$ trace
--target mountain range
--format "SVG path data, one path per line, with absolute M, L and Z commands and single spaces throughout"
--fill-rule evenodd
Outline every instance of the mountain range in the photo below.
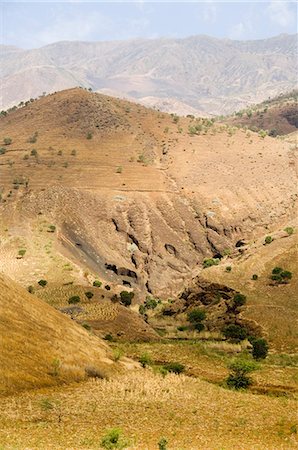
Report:
M 58 42 L 39 48 L 26 50 L 10 46 L 0 46 L 1 109 L 6 109 L 30 98 L 72 87 L 81 86 L 99 92 L 129 99 L 168 112 L 183 114 L 219 115 L 229 113 L 294 88 L 297 81 L 297 36 L 284 34 L 269 39 L 250 41 L 236 41 L 205 36 L 197 36 L 181 39 L 165 38 L 102 42 Z

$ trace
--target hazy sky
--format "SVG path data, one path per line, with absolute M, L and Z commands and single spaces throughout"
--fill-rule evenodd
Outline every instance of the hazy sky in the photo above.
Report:
M 269 37 L 283 33 L 297 33 L 297 2 L 279 1 L 264 2 L 260 1 L 250 2 L 240 1 L 232 2 L 212 1 L 172 2 L 168 1 L 158 2 L 137 1 L 133 2 L 69 1 L 56 2 L 44 1 L 35 2 L 15 1 L 11 0 L 6 2 L 1 2 L 0 43 L 10 45 L 14 45 L 24 48 L 38 47 L 61 40 L 81 40 L 88 41 L 125 39 L 139 37 L 153 38 L 162 36 L 171 37 L 183 37 L 199 34 L 203 34 L 234 39 L 259 39 Z

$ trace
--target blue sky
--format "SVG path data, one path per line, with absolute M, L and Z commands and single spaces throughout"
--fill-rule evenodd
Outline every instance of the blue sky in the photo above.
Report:
M 127 39 L 139 37 L 149 38 L 164 37 L 184 37 L 192 35 L 203 34 L 222 38 L 241 39 L 261 39 L 284 33 L 297 33 L 297 6 L 296 2 L 280 1 L 258 1 L 252 2 L 238 1 L 234 2 L 212 1 L 172 2 L 168 1 L 160 2 L 150 2 L 139 0 L 134 2 L 68 1 L 57 2 L 43 1 L 36 2 L 10 1 L 0 3 L 0 11 L 1 15 L 0 42 L 7 45 L 14 45 L 24 48 L 35 48 L 54 42 L 64 40 L 79 40 L 90 41 Z

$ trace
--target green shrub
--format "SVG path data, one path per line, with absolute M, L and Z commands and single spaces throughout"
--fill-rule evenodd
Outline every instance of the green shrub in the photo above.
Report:
M 181 373 L 185 370 L 185 366 L 183 364 L 176 362 L 171 362 L 164 365 L 163 364 L 163 368 L 168 372 L 171 372 L 176 374 L 180 374 Z
M 231 266 L 227 266 L 226 268 L 226 272 L 231 272 L 232 271 L 232 267 Z
M 48 230 L 48 232 L 53 233 L 56 231 L 56 226 L 54 225 L 49 225 Z
M 92 292 L 89 291 L 85 292 L 85 294 L 86 298 L 90 300 L 91 299 L 93 298 L 94 294 Z
M 284 270 L 280 267 L 276 267 L 272 270 L 272 274 L 279 274 Z
M 2 155 L 6 153 L 6 149 L 2 147 L 0 149 L 0 155 Z
M 80 302 L 80 297 L 78 296 L 73 296 L 69 298 L 68 303 L 71 304 L 76 304 Z
M 252 280 L 257 280 L 258 279 L 258 275 L 257 274 L 253 274 L 252 276 Z
M 144 305 L 140 305 L 139 308 L 139 314 L 144 315 L 146 313 L 146 309 Z
M 122 173 L 123 170 L 122 166 L 118 166 L 116 170 L 116 173 Z
M 18 256 L 22 258 L 23 258 L 26 253 L 26 249 L 20 249 L 18 252 Z
M 88 132 L 86 136 L 86 137 L 88 140 L 92 139 L 93 136 L 91 132 Z
M 114 341 L 114 339 L 112 335 L 112 334 L 109 333 L 104 336 L 104 340 L 106 340 L 110 342 Z
M 178 326 L 177 329 L 179 331 L 183 331 L 181 332 L 188 330 L 188 326 Z
M 292 273 L 289 271 L 282 271 L 280 274 L 281 278 L 285 279 L 286 280 L 290 280 L 292 277 Z
M 252 383 L 251 379 L 246 375 L 257 369 L 257 364 L 253 361 L 238 359 L 236 359 L 227 366 L 231 371 L 226 381 L 228 387 L 233 388 L 237 390 L 241 389 L 245 389 Z
M 91 329 L 91 326 L 90 325 L 86 323 L 82 323 L 82 327 L 86 329 L 88 331 L 92 330 Z
M 38 281 L 38 284 L 43 287 L 45 287 L 47 285 L 47 281 L 43 279 L 42 279 Z
M 294 228 L 292 227 L 287 227 L 284 229 L 285 233 L 286 231 L 288 235 L 292 235 L 294 232 Z M 1 153 L 1 148 L 0 150 L 0 155 Z
M 203 261 L 203 268 L 207 268 L 212 266 L 214 265 L 218 265 L 220 261 L 218 258 L 208 258 Z
M 274 239 L 270 236 L 266 236 L 265 239 L 265 244 L 270 244 L 273 240 Z
M 253 339 L 252 342 L 253 349 L 252 352 L 253 358 L 257 360 L 261 359 L 265 359 L 267 357 L 269 348 L 268 343 L 265 339 L 261 338 L 257 339 Z
M 159 450 L 167 450 L 167 446 L 168 442 L 166 438 L 165 439 L 164 437 L 160 439 L 158 443 L 158 446 Z
M 28 142 L 31 143 L 36 143 L 38 134 L 38 132 L 35 132 L 33 135 L 28 138 Z
M 223 333 L 226 338 L 236 342 L 240 342 L 242 340 L 246 339 L 247 335 L 247 330 L 239 325 L 233 324 L 229 324 L 231 325 L 227 325 L 223 330 Z
M 3 141 L 5 145 L 10 145 L 12 143 L 12 139 L 8 137 L 5 137 L 3 140 Z
M 145 368 L 147 367 L 147 366 L 152 364 L 152 362 L 150 356 L 146 353 L 145 353 L 140 356 L 139 361 L 144 369 Z
M 131 305 L 133 297 L 134 297 L 134 293 L 132 292 L 125 291 L 121 291 L 120 293 L 121 303 L 125 306 L 127 307 Z
M 114 428 L 110 430 L 109 430 L 102 439 L 101 442 L 101 447 L 107 450 L 120 449 L 124 449 L 128 444 L 127 440 L 124 439 L 122 435 L 122 430 L 118 428 Z
M 34 287 L 31 285 L 27 287 L 27 291 L 32 294 L 34 293 Z
M 201 309 L 194 309 L 187 313 L 187 319 L 190 323 L 195 324 L 202 321 L 206 318 L 206 312 Z
M 101 287 L 102 286 L 102 282 L 98 280 L 96 280 L 93 282 L 93 286 L 96 287 Z
M 195 324 L 194 323 L 194 327 L 196 331 L 201 332 L 205 327 L 203 323 L 199 322 Z
M 145 301 L 144 304 L 144 305 L 146 309 L 150 309 L 154 310 L 157 306 L 158 304 L 157 300 L 152 297 L 148 296 L 147 296 Z
M 32 149 L 30 153 L 32 157 L 33 156 L 37 156 L 37 150 L 36 149 Z
M 242 294 L 238 293 L 234 295 L 233 302 L 233 307 L 236 308 L 243 306 L 246 302 L 246 296 Z

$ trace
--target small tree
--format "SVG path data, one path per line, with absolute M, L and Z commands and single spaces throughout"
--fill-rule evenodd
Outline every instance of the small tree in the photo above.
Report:
M 265 239 L 265 244 L 267 244 L 267 245 L 271 243 L 273 240 L 274 239 L 270 236 L 266 236 Z
M 228 367 L 231 371 L 226 381 L 228 387 L 236 389 L 236 390 L 249 388 L 247 387 L 252 384 L 252 380 L 247 375 L 257 369 L 257 365 L 254 361 L 238 359 L 236 359 L 229 364 Z
M 158 303 L 153 297 L 147 296 L 145 301 L 144 305 L 146 309 L 150 309 L 154 310 L 157 306 Z
M 239 342 L 247 338 L 247 333 L 246 329 L 236 324 L 229 324 L 231 325 L 227 325 L 223 330 L 223 333 L 226 338 L 231 340 L 235 342 Z
M 238 293 L 234 295 L 233 302 L 233 306 L 235 309 L 240 307 L 244 305 L 246 302 L 246 296 L 242 294 Z
M 107 450 L 120 449 L 124 449 L 128 444 L 127 440 L 124 439 L 122 435 L 122 430 L 118 428 L 114 428 L 110 430 L 109 430 L 102 439 L 101 442 L 101 447 Z
M 5 137 L 3 141 L 5 145 L 10 145 L 12 143 L 12 139 L 9 137 Z
M 73 296 L 69 298 L 68 303 L 71 304 L 76 304 L 80 302 L 80 297 L 78 296 Z
M 96 287 L 101 287 L 102 286 L 102 282 L 98 280 L 96 280 L 93 282 L 93 286 Z
M 258 275 L 257 274 L 253 274 L 252 276 L 252 280 L 258 280 Z
M 45 287 L 47 285 L 47 281 L 43 279 L 42 279 L 38 281 L 38 283 L 41 287 Z
M 152 363 L 152 361 L 150 357 L 147 353 L 145 353 L 140 356 L 139 361 L 141 364 L 143 368 L 145 368 Z
M 90 291 L 89 291 L 85 292 L 85 294 L 86 298 L 90 300 L 95 295 Z
M 267 357 L 269 348 L 268 343 L 265 338 L 260 338 L 258 339 L 254 339 L 251 341 L 253 348 L 252 352 L 253 358 L 257 360 L 261 359 L 265 359 Z
M 164 437 L 160 439 L 158 443 L 159 450 L 167 450 L 167 446 L 168 442 L 166 438 L 164 438 Z
M 133 292 L 123 291 L 120 294 L 121 302 L 123 305 L 127 307 L 131 305 L 133 297 L 134 297 L 134 293 Z

